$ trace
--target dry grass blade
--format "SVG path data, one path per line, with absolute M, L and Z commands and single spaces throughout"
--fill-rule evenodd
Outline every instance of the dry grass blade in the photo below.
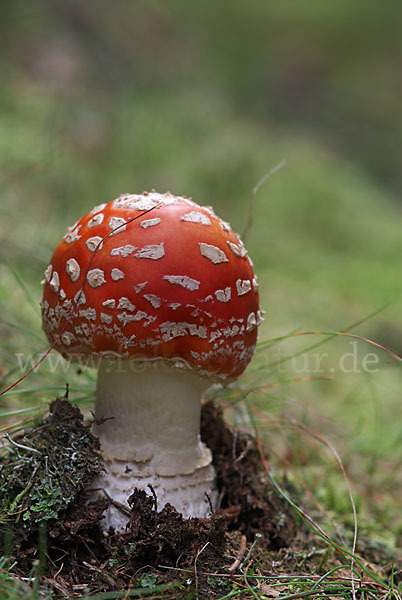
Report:
M 355 554 L 357 537 L 357 517 L 355 505 L 351 491 L 351 487 L 342 462 L 338 453 L 331 443 L 318 433 L 311 430 L 303 424 L 299 423 L 295 420 L 288 421 L 298 428 L 318 440 L 328 448 L 333 454 L 338 464 L 347 486 L 354 516 L 354 532 L 352 550 L 348 550 L 342 547 L 338 544 L 321 528 L 319 524 L 289 497 L 287 493 L 281 488 L 272 475 L 265 457 L 256 421 L 250 405 L 246 397 L 245 402 L 251 423 L 253 427 L 262 463 L 269 479 L 279 493 L 299 514 L 312 528 L 317 534 L 334 548 L 340 554 L 350 558 L 350 567 L 353 574 L 351 580 L 352 588 L 355 592 L 354 582 L 355 564 L 370 578 L 385 589 L 389 589 L 387 585 L 374 573 L 368 570 L 361 561 Z
M 316 439 L 330 450 L 336 460 L 345 482 L 348 492 L 349 498 L 352 508 L 353 513 L 354 529 L 351 556 L 351 581 L 352 593 L 354 600 L 356 599 L 355 580 L 354 569 L 356 546 L 357 544 L 358 528 L 356 506 L 354 500 L 351 485 L 340 456 L 333 444 L 326 439 L 319 433 L 312 430 L 302 423 L 297 422 L 297 427 L 302 431 Z
M 249 206 L 248 216 L 246 225 L 243 232 L 242 238 L 245 243 L 252 224 L 254 210 L 255 196 L 259 189 L 269 178 L 280 170 L 286 164 L 286 160 L 282 160 L 281 162 L 267 172 L 257 183 L 253 188 Z
M 315 349 L 323 345 L 334 338 L 334 335 L 330 335 L 325 339 L 321 340 L 303 349 L 288 356 L 283 357 L 278 361 L 269 363 L 268 367 L 272 367 L 297 357 L 305 353 Z M 347 333 L 364 323 L 372 319 L 376 316 L 383 312 L 393 304 L 393 302 L 388 302 L 368 314 L 357 321 L 354 322 L 350 325 L 341 330 L 341 333 Z M 267 341 L 258 343 L 257 348 L 261 350 L 268 344 L 269 346 L 275 344 L 269 340 Z M 297 333 L 297 331 L 292 331 L 286 337 L 291 337 Z

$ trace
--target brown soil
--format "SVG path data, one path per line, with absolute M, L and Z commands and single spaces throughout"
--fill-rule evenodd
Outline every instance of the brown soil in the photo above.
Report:
M 211 402 L 203 407 L 201 429 L 202 439 L 212 449 L 220 493 L 220 506 L 211 519 L 184 519 L 169 505 L 157 513 L 157 500 L 136 489 L 130 499 L 131 515 L 126 533 L 102 535 L 98 523 L 111 500 L 103 499 L 88 505 L 87 492 L 100 469 L 98 440 L 90 433 L 90 424 L 85 424 L 81 413 L 65 399 L 59 399 L 51 404 L 48 417 L 34 428 L 14 440 L 19 446 L 11 445 L 0 459 L 1 542 L 5 554 L 9 556 L 16 577 L 29 577 L 33 573 L 59 597 L 80 597 L 87 591 L 91 593 L 141 588 L 147 596 L 154 592 L 157 598 L 219 598 L 230 591 L 236 578 L 235 568 L 229 569 L 236 557 L 249 568 L 253 561 L 253 569 L 281 572 L 281 564 L 287 574 L 296 567 L 300 556 L 310 550 L 311 534 L 296 524 L 294 514 L 278 496 L 267 479 L 255 441 L 250 435 L 232 431 L 223 419 L 221 410 Z M 323 559 L 321 550 L 312 553 L 314 560 L 310 565 L 310 570 L 318 569 Z M 246 555 L 258 536 L 251 558 Z

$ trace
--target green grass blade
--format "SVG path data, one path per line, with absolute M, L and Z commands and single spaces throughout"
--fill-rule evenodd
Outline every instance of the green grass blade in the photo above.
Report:
M 0 259 L 13 276 L 19 286 L 23 292 L 29 303 L 32 307 L 37 317 L 39 316 L 38 303 L 29 290 L 16 269 L 8 263 L 4 257 L 0 253 Z

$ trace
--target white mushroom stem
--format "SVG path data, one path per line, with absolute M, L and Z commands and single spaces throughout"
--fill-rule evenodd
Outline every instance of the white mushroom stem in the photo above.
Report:
M 112 499 L 127 506 L 127 499 L 137 487 L 151 494 L 148 483 L 154 488 L 157 498 L 158 512 L 169 502 L 186 518 L 195 517 L 207 517 L 210 511 L 207 494 L 214 505 L 217 497 L 211 451 L 200 440 L 199 427 L 202 394 L 208 386 L 207 382 L 197 375 L 164 365 L 160 362 L 142 364 L 135 361 L 118 360 L 114 362 L 102 360 L 99 367 L 96 394 L 96 420 L 95 433 L 100 439 L 102 456 L 106 473 L 97 478 L 93 487 L 103 488 Z M 116 509 L 111 506 L 102 525 L 106 530 L 110 525 L 116 529 L 124 529 L 128 519 Z

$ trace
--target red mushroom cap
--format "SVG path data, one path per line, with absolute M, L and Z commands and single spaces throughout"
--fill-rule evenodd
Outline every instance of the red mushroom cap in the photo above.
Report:
M 201 207 L 188 198 L 153 192 L 140 195 L 125 194 L 111 202 L 97 206 L 69 229 L 55 251 L 45 274 L 42 308 L 43 328 L 49 340 L 59 352 L 76 360 L 87 360 L 89 356 L 109 357 L 118 355 L 126 359 L 150 360 L 161 359 L 175 366 L 197 371 L 200 375 L 228 379 L 236 378 L 245 369 L 255 350 L 257 327 L 262 320 L 258 297 L 258 284 L 244 245 L 228 224 L 217 217 L 211 208 Z

